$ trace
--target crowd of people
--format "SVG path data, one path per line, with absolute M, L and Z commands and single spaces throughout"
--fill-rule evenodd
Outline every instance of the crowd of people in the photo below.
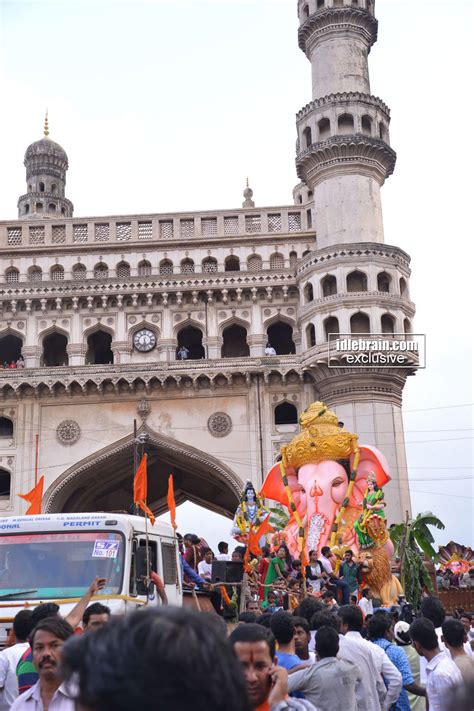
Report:
M 474 588 L 474 568 L 470 568 L 466 573 L 455 572 L 449 568 L 444 570 L 440 569 L 436 571 L 436 580 L 439 589 L 470 589 Z
M 6 359 L 2 364 L 0 361 L 0 367 L 3 369 L 21 369 L 25 368 L 25 362 L 21 354 L 17 360 L 12 359 L 9 363 Z
M 362 586 L 357 562 L 348 550 L 337 567 L 331 549 L 323 548 L 321 556 L 311 552 L 305 572 L 289 555 L 283 543 L 272 553 L 265 548 L 260 557 L 247 556 L 245 547 L 239 546 L 230 554 L 227 542 L 219 543 L 216 559 L 243 564 L 248 568 L 248 584 L 230 584 L 238 594 L 229 606 L 230 596 L 213 574 L 213 551 L 200 537 L 189 533 L 180 540 L 182 572 L 186 586 L 209 591 L 218 614 L 168 606 L 162 581 L 156 573 L 150 574 L 162 603 L 124 616 L 111 616 L 109 608 L 91 599 L 107 581 L 97 579 L 64 620 L 57 604 L 49 603 L 17 612 L 9 645 L 0 655 L 0 711 L 134 711 L 138 709 L 256 711 L 310 710 L 323 711 L 405 711 L 428 708 L 432 711 L 465 711 L 474 709 L 474 632 L 472 616 L 464 610 L 448 618 L 439 599 L 425 596 L 418 617 L 402 599 L 397 606 L 384 610 Z

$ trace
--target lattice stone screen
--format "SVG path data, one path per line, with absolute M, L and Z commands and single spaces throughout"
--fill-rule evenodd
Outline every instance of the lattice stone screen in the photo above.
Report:
M 252 215 L 250 216 L 245 216 L 245 223 L 246 233 L 257 233 L 261 231 L 261 215 Z
M 87 273 L 86 267 L 83 265 L 76 265 L 73 269 L 73 279 L 78 281 L 86 279 Z
M 131 240 L 131 223 L 116 223 L 116 237 L 117 241 L 122 242 Z
M 159 268 L 160 274 L 161 275 L 172 275 L 173 273 L 173 263 L 170 261 L 166 260 L 161 263 Z
M 38 268 L 32 268 L 29 273 L 29 280 L 32 282 L 38 282 L 42 281 L 42 271 L 41 269 L 37 267 Z
M 288 217 L 288 221 L 289 229 L 290 232 L 301 231 L 301 215 L 298 211 L 298 213 L 289 213 Z
M 238 217 L 230 216 L 232 217 L 224 217 L 224 235 L 234 235 L 239 233 L 239 224 Z
M 18 283 L 19 281 L 19 271 L 16 269 L 11 269 L 6 272 L 5 278 L 6 276 L 6 282 L 9 283 Z
M 282 225 L 281 214 L 268 214 L 268 232 L 278 232 L 282 230 Z
M 73 241 L 76 243 L 83 243 L 87 242 L 88 238 L 88 228 L 87 224 L 78 224 L 73 226 Z
M 8 240 L 8 245 L 13 246 L 22 245 L 22 227 L 14 227 L 12 228 L 8 228 L 7 232 Z
M 217 272 L 218 268 L 217 262 L 216 260 L 212 258 L 208 258 L 203 261 L 202 266 L 202 271 L 205 273 L 213 273 Z
M 152 273 L 152 264 L 146 261 L 142 261 L 138 266 L 138 275 L 141 276 L 150 276 Z
M 181 263 L 181 273 L 184 274 L 194 273 L 195 269 L 194 261 L 190 260 L 183 260 Z
M 247 263 L 248 269 L 249 271 L 256 272 L 261 270 L 262 268 L 262 260 L 260 256 L 256 255 L 251 255 L 248 259 Z
M 142 239 L 144 240 L 152 238 L 152 222 L 138 222 L 138 239 Z
M 38 227 L 30 227 L 29 232 L 29 238 L 30 244 L 36 245 L 40 244 L 44 244 L 45 240 L 45 231 L 43 226 Z
M 52 244 L 61 244 L 66 242 L 66 229 L 65 225 L 61 225 L 57 226 L 52 226 Z
M 130 277 L 130 265 L 127 263 L 119 263 L 116 269 L 116 273 L 118 278 L 126 278 Z
M 96 223 L 95 226 L 95 241 L 102 242 L 108 241 L 110 237 L 109 223 Z
M 284 268 L 284 259 L 283 255 L 279 254 L 275 254 L 270 257 L 270 269 L 280 269 Z
M 193 238 L 195 233 L 194 219 L 184 219 L 180 221 L 180 230 L 182 238 Z
M 173 237 L 173 223 L 170 219 L 170 221 L 161 221 L 159 222 L 160 232 L 160 238 L 167 239 L 169 239 Z
M 51 279 L 55 281 L 64 280 L 64 269 L 61 265 L 56 267 L 51 268 Z
M 213 236 L 217 235 L 217 218 L 206 218 L 201 220 L 201 227 L 203 236 Z
M 109 272 L 107 265 L 103 264 L 102 264 L 95 266 L 94 273 L 94 277 L 97 279 L 103 279 L 108 278 Z

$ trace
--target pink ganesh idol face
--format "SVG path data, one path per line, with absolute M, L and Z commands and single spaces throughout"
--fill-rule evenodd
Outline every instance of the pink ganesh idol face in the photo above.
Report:
M 344 499 L 348 486 L 348 479 L 345 469 L 338 463 L 334 461 L 324 461 L 318 464 L 305 464 L 298 471 L 298 483 L 306 490 L 301 499 L 306 500 L 306 509 L 308 532 L 308 550 L 315 550 L 319 552 L 329 539 L 332 525 L 338 509 Z

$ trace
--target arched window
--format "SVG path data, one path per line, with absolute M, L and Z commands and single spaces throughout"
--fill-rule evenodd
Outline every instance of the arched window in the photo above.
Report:
M 48 211 L 51 212 L 56 212 L 56 207 L 57 207 L 55 203 L 49 203 L 48 206 Z
M 0 365 L 7 366 L 17 362 L 20 357 L 23 343 L 21 339 L 14 335 L 9 334 L 0 338 Z
M 378 291 L 388 293 L 390 292 L 390 286 L 391 278 L 389 274 L 385 272 L 382 272 L 377 275 L 377 287 Z
M 228 256 L 225 260 L 225 271 L 233 272 L 240 271 L 240 261 L 238 257 L 234 255 L 230 255 L 232 256 Z
M 308 303 L 314 300 L 314 294 L 313 287 L 311 283 L 307 283 L 304 288 L 304 299 L 305 303 Z
M 112 336 L 108 333 L 99 329 L 90 335 L 87 340 L 88 349 L 86 356 L 86 364 L 113 364 L 114 360 L 113 352 L 111 348 L 112 340 Z
M 195 268 L 194 261 L 188 258 L 181 261 L 181 273 L 183 274 L 187 274 L 194 273 Z
M 19 277 L 20 275 L 19 270 L 13 267 L 11 267 L 5 271 L 5 279 L 7 283 L 15 283 L 19 282 Z
M 54 183 L 52 183 L 51 186 L 51 192 L 52 194 L 56 194 L 57 190 L 57 185 Z
M 64 268 L 60 265 L 56 265 L 51 268 L 51 279 L 54 281 L 64 280 Z
M 73 279 L 79 281 L 85 280 L 87 275 L 87 271 L 85 265 L 81 264 L 76 264 L 73 268 Z
M 330 135 L 331 130 L 330 126 L 330 122 L 329 118 L 322 118 L 318 123 L 318 135 L 320 141 L 326 140 Z
M 150 262 L 146 260 L 142 260 L 138 265 L 138 275 L 141 276 L 150 276 L 152 273 L 152 266 Z
M 323 8 L 325 4 L 325 0 L 317 0 L 317 7 L 318 9 Z
M 404 325 L 404 333 L 407 335 L 411 334 L 412 330 L 411 325 L 411 323 L 409 319 L 405 318 L 403 323 Z
M 201 330 L 192 326 L 186 326 L 179 331 L 177 335 L 178 346 L 176 352 L 178 360 L 184 360 L 188 359 L 192 360 L 197 359 L 202 359 L 206 356 L 202 342 L 203 335 Z
M 13 434 L 14 430 L 13 426 L 13 422 L 11 419 L 4 417 L 0 417 L 0 438 L 9 438 L 9 439 L 13 438 Z
M 31 267 L 28 273 L 29 279 L 32 282 L 38 282 L 42 280 L 42 271 L 40 267 L 34 266 L 36 267 Z
M 338 117 L 338 132 L 341 134 L 350 134 L 354 132 L 354 119 L 352 115 L 347 113 L 344 113 Z
M 68 358 L 67 349 L 68 339 L 62 334 L 56 332 L 50 334 L 43 339 L 43 352 L 41 361 L 43 367 L 55 367 L 68 365 Z
M 275 425 L 294 425 L 298 424 L 298 415 L 297 408 L 292 404 L 288 402 L 283 402 L 276 406 L 274 412 L 274 419 Z
M 406 280 L 402 277 L 401 277 L 399 282 L 400 292 L 401 296 L 405 297 L 408 296 L 407 284 Z
M 303 146 L 305 149 L 310 147 L 312 143 L 312 134 L 311 127 L 306 127 L 303 132 Z
M 0 500 L 5 500 L 10 498 L 11 490 L 11 476 L 9 472 L 2 468 L 0 468 Z
M 325 337 L 326 341 L 329 341 L 331 335 L 331 341 L 333 341 L 335 337 L 340 334 L 339 323 L 337 317 L 332 317 L 332 316 L 325 319 L 323 325 L 324 325 Z
M 38 214 L 39 213 L 43 212 L 43 203 L 41 202 L 37 202 L 35 206 L 35 210 Z
M 27 204 L 29 203 L 25 204 L 24 209 L 24 215 L 29 214 L 30 208 L 29 204 Z
M 395 330 L 395 320 L 391 315 L 387 314 L 383 314 L 381 318 L 381 329 L 383 334 L 394 334 Z
M 309 6 L 307 5 L 306 4 L 303 8 L 303 15 L 304 19 L 310 18 L 309 17 Z
M 328 275 L 323 278 L 321 282 L 323 297 L 326 297 L 337 294 L 337 281 L 335 275 Z
M 361 123 L 362 133 L 365 135 L 371 135 L 372 133 L 372 120 L 370 116 L 368 115 L 364 115 L 361 119 Z
M 368 315 L 362 312 L 358 312 L 352 316 L 350 320 L 350 324 L 351 334 L 370 334 L 370 320 Z
M 44 192 L 45 188 L 45 186 L 43 182 L 39 182 L 38 187 L 39 192 Z
M 310 254 L 312 252 L 309 250 L 305 250 L 304 252 L 303 250 L 302 257 L 304 257 Z
M 225 328 L 222 333 L 223 339 L 223 343 L 221 351 L 221 358 L 246 357 L 250 355 L 250 351 L 247 342 L 247 331 L 244 327 L 234 324 Z
M 386 136 L 386 127 L 384 123 L 380 121 L 379 126 L 379 135 L 380 139 L 385 140 Z
M 267 327 L 267 336 L 268 342 L 275 350 L 277 355 L 284 355 L 295 354 L 296 350 L 293 338 L 293 328 L 288 324 L 282 321 L 278 321 Z
M 306 342 L 307 348 L 311 348 L 315 346 L 316 344 L 316 339 L 315 328 L 313 324 L 311 322 L 306 328 Z
M 356 270 L 347 275 L 346 281 L 347 287 L 347 292 L 358 292 L 367 291 L 367 276 L 362 272 Z
M 171 260 L 166 259 L 161 261 L 159 267 L 159 271 L 160 275 L 165 276 L 172 275 L 173 273 L 173 264 Z
M 247 263 L 248 271 L 255 272 L 261 271 L 262 267 L 262 260 L 260 256 L 255 254 L 248 256 L 248 258 Z
M 292 268 L 296 267 L 296 266 L 298 259 L 297 252 L 295 251 L 291 251 L 289 255 L 289 259 L 290 267 Z
M 216 273 L 218 270 L 218 266 L 217 261 L 215 258 L 209 257 L 205 259 L 204 259 L 202 263 L 202 269 L 203 273 Z
M 271 270 L 284 269 L 284 258 L 283 254 L 275 253 L 270 256 L 269 265 Z
M 108 278 L 109 274 L 108 266 L 104 263 L 98 263 L 94 268 L 94 278 L 97 279 L 104 279 Z
M 127 262 L 123 261 L 122 261 L 117 264 L 116 269 L 116 274 L 117 278 L 121 279 L 130 277 L 130 266 Z

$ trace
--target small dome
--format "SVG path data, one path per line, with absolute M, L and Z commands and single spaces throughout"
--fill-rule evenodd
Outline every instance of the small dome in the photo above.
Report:
M 58 144 L 47 137 L 43 137 L 43 138 L 29 145 L 25 153 L 25 162 L 34 157 L 42 155 L 54 157 L 58 158 L 68 164 L 68 158 L 64 149 Z

